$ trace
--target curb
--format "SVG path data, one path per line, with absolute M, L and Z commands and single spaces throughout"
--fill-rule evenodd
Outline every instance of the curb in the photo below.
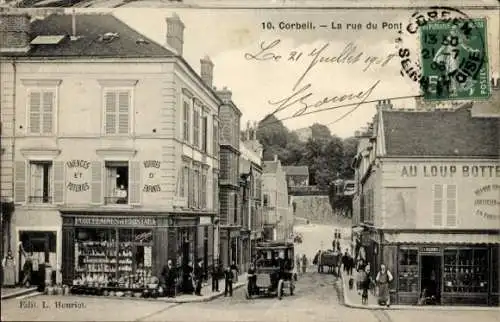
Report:
M 35 287 L 31 287 L 33 288 L 22 289 L 18 291 L 10 293 L 11 294 L 2 295 L 1 298 L 2 301 L 5 300 L 11 299 L 30 294 L 31 293 L 37 293 L 37 288 Z
M 82 298 L 97 298 L 101 299 L 104 298 L 112 300 L 133 301 L 141 301 L 158 302 L 180 304 L 189 303 L 193 303 L 208 302 L 220 297 L 224 295 L 224 291 L 206 296 L 202 296 L 200 297 L 194 296 L 191 298 L 184 299 L 170 298 L 149 298 L 137 297 L 139 298 L 131 297 L 111 297 L 107 296 L 107 297 L 95 295 L 75 295 L 73 294 L 65 295 L 65 297 Z M 247 284 L 243 283 L 233 285 L 233 291 L 242 287 Z M 39 293 L 38 295 L 44 295 Z
M 431 305 L 427 306 L 397 305 L 392 305 L 388 307 L 373 305 L 369 305 L 355 304 L 350 301 L 347 295 L 344 287 L 344 283 L 343 276 L 338 279 L 342 282 L 340 286 L 342 289 L 342 304 L 347 307 L 356 309 L 373 310 L 397 310 L 420 311 L 481 311 L 491 311 L 498 312 L 500 307 L 485 307 L 481 306 L 477 307 L 469 306 L 437 306 Z

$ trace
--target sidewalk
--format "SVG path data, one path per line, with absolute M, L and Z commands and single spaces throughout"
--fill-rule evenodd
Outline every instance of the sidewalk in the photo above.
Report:
M 342 284 L 342 290 L 344 301 L 344 305 L 352 308 L 374 310 L 402 310 L 425 311 L 494 311 L 498 312 L 499 308 L 497 307 L 471 306 L 447 306 L 427 305 L 423 306 L 417 305 L 392 305 L 389 307 L 378 305 L 376 296 L 370 290 L 368 297 L 368 304 L 361 304 L 361 295 L 357 291 L 355 282 L 353 289 L 349 290 L 348 282 L 350 277 L 343 272 L 341 280 Z M 352 277 L 356 282 L 356 274 L 354 271 Z
M 1 288 L 1 300 L 5 300 L 18 297 L 24 295 L 36 292 L 38 288 L 34 287 L 29 288 L 21 287 L 4 287 L 6 288 Z
M 200 296 L 188 294 L 181 294 L 173 298 L 163 297 L 154 299 L 150 298 L 146 298 L 120 297 L 98 296 L 92 295 L 67 295 L 70 297 L 91 297 L 107 299 L 127 300 L 152 301 L 157 301 L 169 303 L 185 303 L 206 302 L 211 301 L 219 297 L 224 296 L 225 282 L 223 279 L 219 281 L 219 292 L 212 292 L 212 282 L 210 278 L 207 284 L 202 287 L 201 293 L 202 295 Z M 246 285 L 247 279 L 247 273 L 238 276 L 238 282 L 233 282 L 233 296 L 236 289 L 238 289 Z

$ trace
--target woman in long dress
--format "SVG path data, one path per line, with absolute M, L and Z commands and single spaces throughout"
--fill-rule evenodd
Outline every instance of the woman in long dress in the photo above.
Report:
M 3 273 L 3 282 L 2 286 L 6 286 L 11 287 L 15 285 L 15 263 L 13 255 L 12 257 L 12 253 L 9 249 L 8 253 L 2 261 Z
M 379 305 L 387 305 L 388 308 L 390 304 L 389 283 L 391 282 L 393 278 L 391 273 L 386 268 L 385 264 L 381 264 L 380 269 L 376 277 L 376 281 L 378 286 L 378 301 Z

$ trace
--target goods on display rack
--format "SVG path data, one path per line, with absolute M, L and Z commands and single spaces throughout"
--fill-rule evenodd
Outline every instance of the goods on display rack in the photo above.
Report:
M 418 260 L 418 249 L 400 249 L 399 276 L 399 290 L 403 292 L 418 292 L 419 271 Z
M 117 296 L 153 296 L 160 293 L 158 279 L 152 275 L 152 258 L 151 232 L 137 229 L 78 229 L 75 244 L 75 278 L 73 282 L 72 293 Z
M 488 264 L 487 266 L 488 254 L 487 249 L 449 249 L 444 251 L 444 291 L 448 293 L 488 293 Z

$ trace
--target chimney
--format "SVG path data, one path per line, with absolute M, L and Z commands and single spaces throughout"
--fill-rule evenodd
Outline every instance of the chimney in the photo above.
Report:
M 207 86 L 212 87 L 213 81 L 213 71 L 214 65 L 213 63 L 208 56 L 205 56 L 204 58 L 200 60 L 201 71 L 200 74 L 203 81 Z M 214 90 L 216 90 L 215 88 L 214 86 Z
M 73 39 L 76 38 L 76 13 L 75 9 L 73 9 L 72 14 L 72 32 L 71 36 Z
M 379 100 L 376 107 L 377 107 L 377 110 L 381 110 L 379 109 L 386 110 L 390 110 L 394 107 L 393 106 L 390 100 L 388 99 L 384 100 Z
M 274 158 L 274 162 L 277 162 L 278 161 L 278 157 L 275 153 Z
M 166 41 L 168 46 L 175 50 L 178 55 L 182 57 L 183 51 L 183 41 L 184 43 L 183 37 L 185 25 L 183 24 L 178 15 L 175 13 L 170 17 L 166 17 L 167 26 L 167 30 Z
M 253 126 L 253 137 L 252 139 L 256 141 L 257 139 L 257 135 L 258 125 L 257 121 L 254 121 Z
M 230 101 L 231 103 L 232 93 L 227 87 L 223 87 L 223 89 L 217 92 L 218 97 L 222 100 L 224 104 L 228 104 Z
M 27 53 L 30 49 L 30 16 L 25 13 L 0 13 L 0 54 L 7 54 L 11 55 L 18 54 L 18 55 Z

